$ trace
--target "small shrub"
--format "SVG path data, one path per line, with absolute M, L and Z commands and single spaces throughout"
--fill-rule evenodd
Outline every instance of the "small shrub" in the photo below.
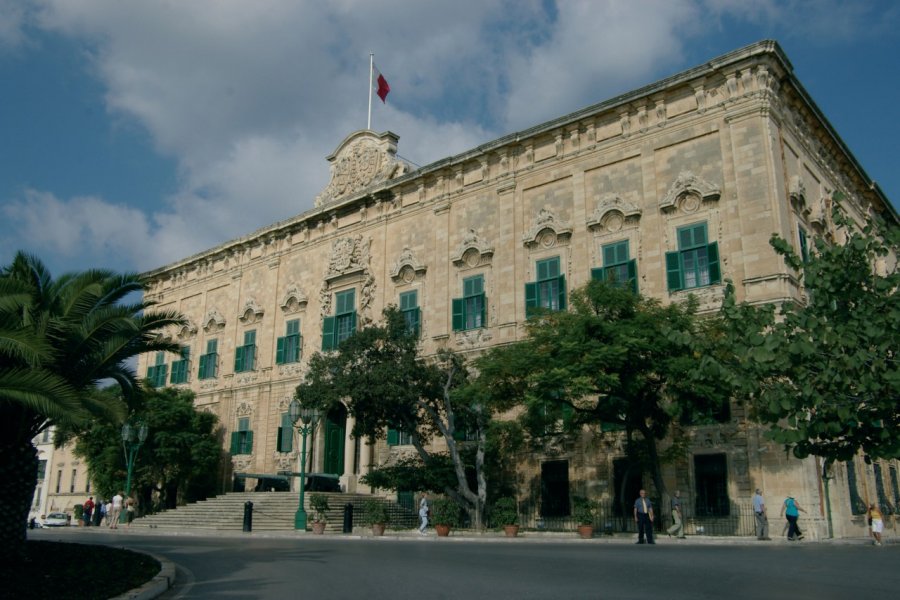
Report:
M 319 493 L 311 493 L 309 499 L 309 503 L 314 513 L 312 521 L 315 522 L 325 522 L 327 519 L 326 511 L 329 510 L 328 498 L 326 495 Z
M 437 525 L 444 525 L 452 527 L 459 527 L 461 522 L 460 513 L 460 508 L 458 504 L 449 498 L 440 498 L 433 501 L 431 506 L 433 523 Z
M 374 498 L 367 499 L 364 505 L 364 520 L 367 525 L 386 524 L 390 521 L 390 516 L 386 506 L 382 500 Z
M 593 525 L 595 519 L 597 508 L 597 504 L 583 497 L 577 497 L 573 499 L 574 508 L 573 515 L 579 525 Z
M 491 514 L 496 525 L 503 526 L 518 524 L 518 512 L 516 500 L 511 497 L 502 497 L 497 500 L 494 505 Z

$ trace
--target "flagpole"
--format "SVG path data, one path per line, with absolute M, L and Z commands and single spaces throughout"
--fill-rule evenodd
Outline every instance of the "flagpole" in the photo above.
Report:
M 367 129 L 371 129 L 372 98 L 373 81 L 374 63 L 374 53 L 370 53 L 370 66 L 368 96 L 368 110 Z

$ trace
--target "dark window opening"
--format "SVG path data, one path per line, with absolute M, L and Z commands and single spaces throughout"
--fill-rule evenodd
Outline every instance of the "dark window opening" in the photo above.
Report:
M 730 504 L 727 489 L 727 460 L 725 454 L 715 454 L 711 455 L 694 455 L 694 463 L 696 494 L 695 516 L 728 516 L 730 512 Z
M 566 517 L 570 515 L 568 460 L 548 461 L 541 464 L 541 517 Z

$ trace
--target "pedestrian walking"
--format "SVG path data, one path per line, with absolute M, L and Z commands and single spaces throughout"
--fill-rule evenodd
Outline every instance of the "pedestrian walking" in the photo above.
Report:
M 91 526 L 91 521 L 95 504 L 94 504 L 92 495 L 83 503 L 83 511 L 82 516 L 85 528 Z
M 135 514 L 135 499 L 129 496 L 125 502 L 126 516 L 126 529 L 130 529 L 132 521 L 134 520 Z
M 420 525 L 419 526 L 418 531 L 420 535 L 426 535 L 426 530 L 429 520 L 430 510 L 426 494 L 423 492 L 420 497 L 419 510 Z
M 806 512 L 796 501 L 792 496 L 788 495 L 782 506 L 781 515 L 787 519 L 788 525 L 788 540 L 793 541 L 803 539 L 803 535 L 798 525 L 799 512 Z
M 877 504 L 871 503 L 867 511 L 867 517 L 871 524 L 871 532 L 874 539 L 874 545 L 881 546 L 882 542 L 881 538 L 883 530 L 883 516 Z
M 770 540 L 769 533 L 769 529 L 765 502 L 760 489 L 756 488 L 755 493 L 752 499 L 752 504 L 755 515 L 756 525 L 756 534 L 758 540 Z
M 122 511 L 124 498 L 123 497 L 123 492 L 118 492 L 112 499 L 111 505 L 112 503 L 111 510 L 108 512 L 109 524 L 110 529 L 117 529 L 118 522 Z
M 634 504 L 634 518 L 638 528 L 638 540 L 637 544 L 644 544 L 646 536 L 646 544 L 655 544 L 653 536 L 653 527 L 654 515 L 652 503 L 650 499 L 646 497 L 646 491 L 641 488 L 639 495 Z
M 671 500 L 671 510 L 673 522 L 672 526 L 668 528 L 667 532 L 670 537 L 674 535 L 678 539 L 685 539 L 683 520 L 683 516 L 682 505 L 680 497 L 680 491 L 676 490 Z

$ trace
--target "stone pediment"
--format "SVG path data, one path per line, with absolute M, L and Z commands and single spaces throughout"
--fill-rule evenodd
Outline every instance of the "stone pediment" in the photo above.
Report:
M 408 246 L 405 246 L 402 251 L 399 257 L 390 270 L 389 275 L 396 284 L 402 281 L 408 283 L 412 281 L 418 276 L 423 276 L 428 268 L 418 260 Z
M 529 247 L 541 245 L 547 247 L 555 245 L 558 242 L 571 236 L 572 230 L 570 226 L 559 218 L 550 210 L 543 208 L 538 211 L 534 218 L 534 221 L 530 229 L 524 234 L 522 239 L 524 244 Z
M 458 267 L 474 267 L 487 262 L 491 260 L 494 250 L 493 246 L 483 239 L 478 236 L 477 232 L 473 229 L 469 229 L 455 252 L 451 257 L 451 261 Z
M 682 171 L 672 184 L 659 205 L 660 209 L 664 211 L 674 209 L 681 203 L 685 205 L 681 207 L 686 212 L 692 212 L 698 208 L 700 202 L 717 201 L 721 194 L 721 189 L 716 185 L 689 171 Z
M 627 223 L 632 223 L 640 219 L 642 212 L 638 206 L 614 193 L 607 193 L 600 197 L 597 207 L 586 222 L 589 229 L 601 228 L 611 231 L 617 231 Z
M 405 173 L 408 169 L 407 164 L 396 157 L 398 136 L 390 132 L 378 134 L 370 130 L 362 130 L 349 135 L 327 159 L 330 163 L 331 179 L 325 189 L 316 197 L 315 206 L 319 207 L 361 191 L 375 184 L 392 179 Z

